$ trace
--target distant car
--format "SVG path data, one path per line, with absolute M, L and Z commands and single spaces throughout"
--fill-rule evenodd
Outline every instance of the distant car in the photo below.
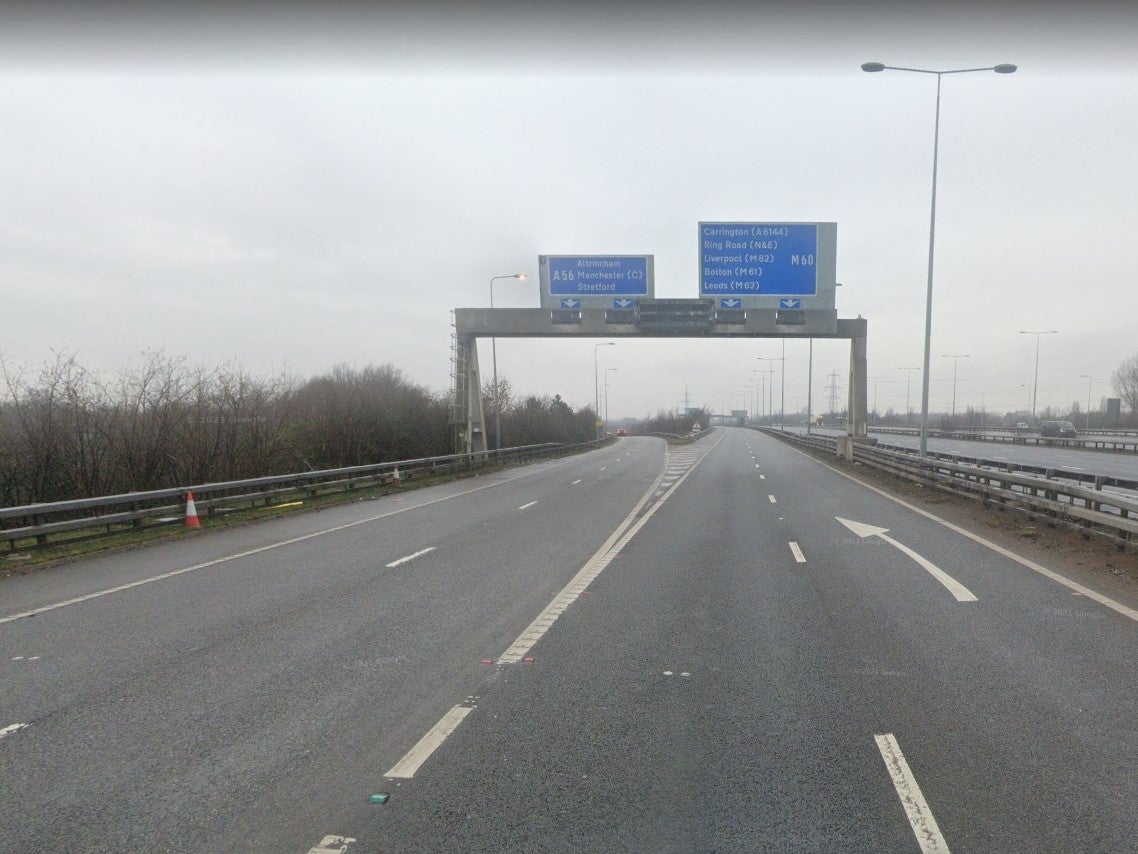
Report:
M 1073 438 L 1077 437 L 1077 430 L 1071 421 L 1065 420 L 1052 420 L 1050 421 L 1043 421 L 1041 427 L 1041 436 L 1045 437 L 1066 438 Z
M 621 437 L 628 435 L 627 429 L 622 427 L 617 429 L 616 436 Z

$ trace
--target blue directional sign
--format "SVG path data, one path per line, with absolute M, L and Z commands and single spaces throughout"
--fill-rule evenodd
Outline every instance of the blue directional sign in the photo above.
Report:
M 725 310 L 738 309 L 742 307 L 742 301 L 738 298 L 722 298 L 720 301 L 720 308 Z
M 620 296 L 643 297 L 649 296 L 648 256 L 549 256 L 548 261 L 549 293 L 554 296 Z
M 635 301 L 631 298 L 615 298 L 613 301 L 613 308 L 617 310 L 629 310 L 635 308 Z
M 560 299 L 560 309 L 581 309 L 581 299 L 565 298 L 567 299 Z
M 819 261 L 818 228 L 817 223 L 758 223 L 700 222 L 699 227 L 700 295 L 704 297 L 793 295 L 813 296 L 817 294 Z
M 779 309 L 784 310 L 794 310 L 802 308 L 802 301 L 798 298 L 783 298 L 779 300 Z

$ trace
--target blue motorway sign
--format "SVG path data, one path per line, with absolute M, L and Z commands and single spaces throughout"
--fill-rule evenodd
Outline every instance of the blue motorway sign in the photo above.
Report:
M 742 301 L 738 298 L 720 298 L 720 309 L 727 310 L 740 309 L 742 306 Z
M 635 308 L 635 301 L 631 298 L 615 298 L 613 301 L 613 308 L 616 310 L 629 310 Z
M 802 308 L 802 302 L 800 298 L 783 298 L 779 300 L 779 310 L 796 310 Z
M 548 261 L 549 293 L 553 296 L 621 296 L 642 297 L 649 296 L 648 256 L 549 256 Z
M 700 293 L 702 297 L 790 295 L 815 296 L 818 290 L 818 226 L 814 223 L 756 223 L 700 222 L 699 227 Z
M 578 298 L 562 298 L 560 302 L 559 308 L 565 310 L 581 309 L 581 300 Z

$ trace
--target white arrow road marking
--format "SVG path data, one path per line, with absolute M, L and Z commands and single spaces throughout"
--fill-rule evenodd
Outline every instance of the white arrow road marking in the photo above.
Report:
M 432 551 L 437 547 L 428 547 L 426 548 L 386 564 L 386 568 L 393 568 L 415 559 Z
M 0 728 L 0 739 L 1 739 L 13 733 L 26 727 L 28 725 L 24 723 L 16 723 Z
M 923 854 L 948 854 L 949 849 L 945 840 L 894 735 L 888 734 L 875 734 L 875 740 Z
M 326 835 L 317 846 L 310 849 L 307 854 L 345 854 L 349 846 L 357 840 L 355 838 L 332 835 Z
M 910 557 L 935 578 L 955 597 L 958 602 L 971 602 L 978 601 L 977 597 L 961 584 L 931 562 L 911 549 L 887 535 L 887 529 L 845 519 L 838 517 L 834 517 L 860 538 L 877 536 Z

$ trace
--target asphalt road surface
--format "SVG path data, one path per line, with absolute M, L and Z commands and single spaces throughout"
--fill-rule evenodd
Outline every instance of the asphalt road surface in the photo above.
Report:
M 0 851 L 412 852 L 429 851 L 1128 851 L 1138 838 L 1138 611 L 982 542 L 886 497 L 759 433 L 723 428 L 687 447 L 633 437 L 589 454 L 46 570 L 0 583 Z

